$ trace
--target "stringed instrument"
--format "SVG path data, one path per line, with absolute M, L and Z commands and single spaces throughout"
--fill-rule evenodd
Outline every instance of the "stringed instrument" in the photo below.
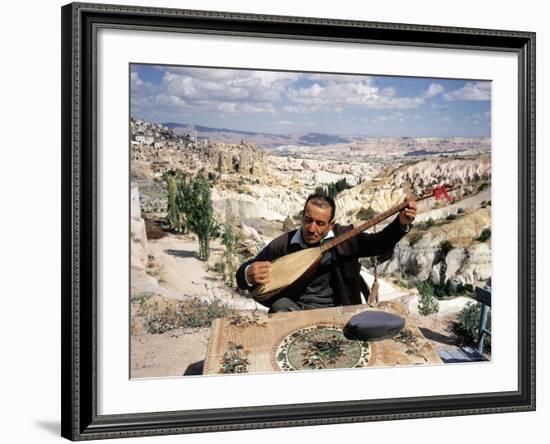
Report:
M 407 207 L 408 200 L 390 208 L 352 229 L 326 242 L 319 246 L 307 248 L 278 258 L 271 263 L 270 278 L 268 282 L 258 285 L 251 290 L 251 295 L 257 302 L 264 302 L 292 286 L 304 281 L 308 276 L 312 275 L 320 263 L 324 253 L 334 248 L 341 243 L 353 237 L 377 224 Z M 409 200 L 421 201 L 433 197 L 437 199 L 444 198 L 451 199 L 446 192 L 455 190 L 459 187 L 447 188 L 443 186 L 435 188 L 425 195 Z

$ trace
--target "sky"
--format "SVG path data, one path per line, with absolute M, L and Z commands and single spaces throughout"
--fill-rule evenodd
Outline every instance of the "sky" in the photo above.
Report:
M 131 64 L 131 115 L 156 123 L 182 123 L 229 129 L 276 134 L 307 133 L 320 133 L 344 136 L 385 137 L 466 137 L 491 135 L 491 82 L 467 79 L 451 79 L 276 71 L 240 69 L 204 68 L 176 66 Z

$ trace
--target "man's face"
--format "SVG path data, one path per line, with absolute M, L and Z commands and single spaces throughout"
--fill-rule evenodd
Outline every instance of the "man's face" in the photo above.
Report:
M 302 236 L 306 244 L 311 245 L 319 243 L 327 234 L 332 228 L 335 222 L 330 220 L 331 212 L 330 205 L 325 208 L 321 208 L 313 203 L 309 201 L 306 206 L 302 220 Z

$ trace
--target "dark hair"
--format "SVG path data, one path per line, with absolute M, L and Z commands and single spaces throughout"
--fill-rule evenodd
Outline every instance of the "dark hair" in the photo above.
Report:
M 311 201 L 312 203 L 321 208 L 325 208 L 330 205 L 331 210 L 330 222 L 334 219 L 336 206 L 334 199 L 324 194 L 319 194 L 317 193 L 309 195 L 305 203 L 304 208 L 302 214 L 304 215 L 307 204 Z

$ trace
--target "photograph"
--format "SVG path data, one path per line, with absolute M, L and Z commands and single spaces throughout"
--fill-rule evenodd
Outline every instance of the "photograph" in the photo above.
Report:
M 535 33 L 527 31 L 377 21 L 200 10 L 72 3 L 61 10 L 61 175 L 62 191 L 61 434 L 70 440 L 100 439 L 480 415 L 535 410 Z
M 130 379 L 234 374 L 428 365 L 491 363 L 492 191 L 492 81 L 485 79 L 397 76 L 381 73 L 319 72 L 129 63 L 128 121 L 130 277 L 129 290 Z

